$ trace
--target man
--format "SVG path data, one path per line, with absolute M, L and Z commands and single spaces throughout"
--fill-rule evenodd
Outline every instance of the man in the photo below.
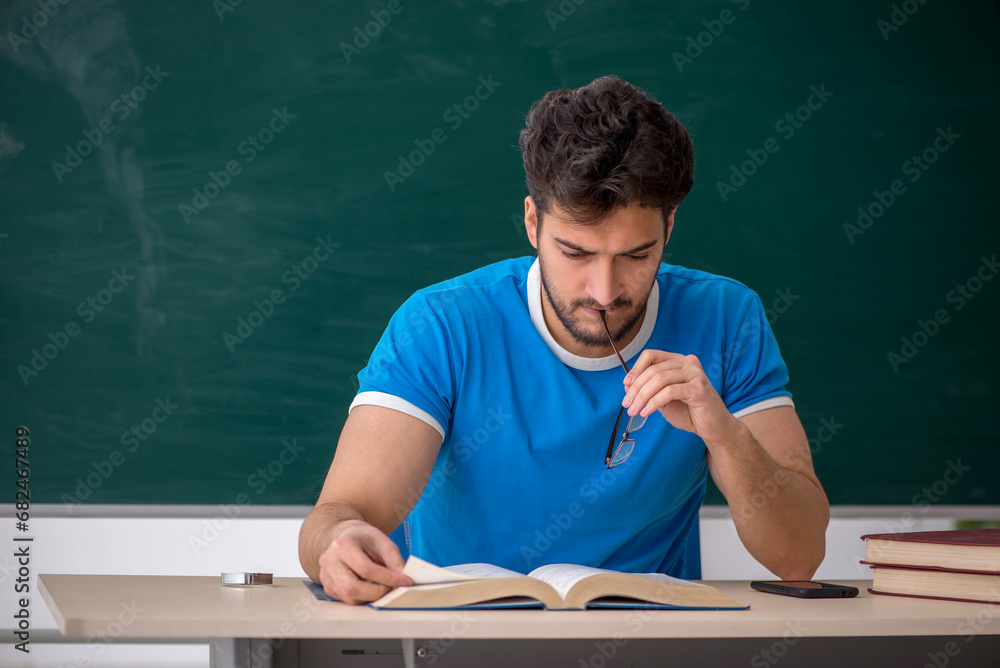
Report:
M 756 559 L 783 579 L 809 579 L 823 559 L 829 506 L 813 468 L 805 434 L 786 389 L 787 373 L 758 296 L 734 280 L 660 263 L 678 207 L 693 185 L 693 149 L 689 135 L 676 119 L 637 88 L 614 77 L 603 77 L 580 89 L 550 92 L 532 108 L 520 139 L 530 196 L 525 199 L 525 231 L 538 256 L 501 262 L 417 292 L 395 314 L 366 367 L 317 505 L 302 525 L 299 550 L 303 569 L 331 595 L 351 604 L 371 601 L 408 582 L 399 549 L 387 536 L 407 517 L 413 553 L 439 565 L 485 561 L 523 572 L 547 563 L 569 562 L 633 572 L 661 572 L 692 580 L 700 577 L 699 513 L 709 472 L 728 501 L 741 540 Z M 611 463 L 607 441 L 620 408 L 627 407 L 611 440 L 616 447 L 631 416 L 630 457 Z

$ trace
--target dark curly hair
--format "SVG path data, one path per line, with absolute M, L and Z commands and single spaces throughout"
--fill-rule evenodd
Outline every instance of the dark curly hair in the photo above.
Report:
M 553 90 L 532 106 L 519 139 L 529 193 L 534 200 L 540 218 L 554 202 L 581 224 L 597 224 L 614 210 L 634 202 L 663 209 L 665 225 L 668 214 L 689 194 L 693 184 L 694 154 L 692 140 L 680 122 L 659 103 L 649 98 L 641 89 L 614 76 L 604 76 L 581 88 Z

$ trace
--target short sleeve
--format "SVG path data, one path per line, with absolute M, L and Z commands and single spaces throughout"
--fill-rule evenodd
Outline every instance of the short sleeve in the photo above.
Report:
M 771 405 L 791 405 L 791 393 L 785 389 L 788 379 L 788 372 L 769 324 L 761 301 L 755 293 L 749 290 L 742 313 L 733 323 L 727 323 L 723 357 L 725 361 L 723 383 L 722 400 L 733 414 L 766 401 Z
M 370 358 L 367 366 L 358 374 L 359 391 L 352 406 L 363 404 L 382 405 L 409 413 L 427 422 L 445 436 L 451 421 L 455 387 L 455 362 L 456 348 L 452 343 L 451 333 L 445 325 L 444 314 L 434 309 L 424 293 L 418 292 L 406 301 L 393 316 Z M 440 309 L 442 301 L 435 304 Z M 430 423 L 429 418 L 438 424 Z

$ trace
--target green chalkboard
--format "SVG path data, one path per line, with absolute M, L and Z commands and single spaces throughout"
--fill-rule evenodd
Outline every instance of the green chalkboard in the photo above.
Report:
M 1000 280 L 993 262 L 1000 249 L 994 190 L 998 181 L 998 8 L 988 1 L 781 3 L 747 0 L 704 2 L 482 2 L 205 0 L 153 3 L 77 0 L 67 4 L 16 1 L 0 7 L 0 262 L 4 284 L 0 304 L 0 443 L 12 453 L 18 424 L 30 428 L 30 485 L 33 503 L 140 504 L 313 504 L 368 355 L 396 307 L 416 289 L 498 260 L 533 252 L 517 222 L 526 192 L 516 142 L 529 106 L 549 89 L 578 86 L 611 72 L 646 89 L 687 125 L 696 143 L 696 185 L 679 211 L 667 261 L 734 277 L 756 290 L 769 308 L 821 478 L 834 504 L 1000 504 L 1000 401 L 998 351 Z

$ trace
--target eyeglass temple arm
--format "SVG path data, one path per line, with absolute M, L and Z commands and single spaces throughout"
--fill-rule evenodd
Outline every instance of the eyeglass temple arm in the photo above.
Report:
M 615 441 L 624 407 L 619 410 L 616 420 L 615 426 L 610 439 L 605 461 L 606 467 L 609 467 L 616 450 Z M 601 320 L 610 344 L 626 373 L 631 372 L 615 345 L 606 321 L 606 312 L 602 309 L 600 313 Z M 625 434 L 621 442 L 628 438 L 628 434 Z M 621 443 L 617 446 L 621 448 Z
M 606 466 L 610 463 L 615 451 L 615 440 L 618 433 L 618 428 L 622 414 L 624 410 L 624 406 L 619 410 L 609 443 L 606 456 Z
M 603 309 L 599 311 L 602 322 L 610 344 L 626 373 L 631 372 L 626 363 L 615 345 L 606 321 L 606 313 Z

